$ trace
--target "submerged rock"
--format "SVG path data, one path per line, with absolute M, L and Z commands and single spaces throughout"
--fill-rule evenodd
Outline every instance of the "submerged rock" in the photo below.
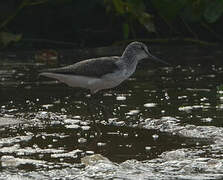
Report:
M 96 154 L 92 155 L 81 158 L 81 162 L 87 166 L 96 164 L 97 163 L 100 161 L 106 162 L 110 162 L 109 159 L 99 154 Z
M 29 165 L 41 166 L 45 166 L 46 162 L 44 161 L 30 159 L 26 159 L 16 158 L 13 156 L 8 156 L 4 155 L 6 156 L 2 156 L 0 161 L 1 161 L 2 168 L 3 167 L 16 167 L 20 165 L 31 164 Z
M 0 128 L 2 126 L 13 125 L 17 124 L 24 123 L 21 119 L 13 118 L 4 117 L 0 117 Z
M 180 150 L 166 152 L 160 155 L 160 157 L 155 159 L 143 161 L 132 160 L 128 160 L 120 164 L 113 163 L 106 158 L 99 154 L 89 156 L 82 158 L 82 162 L 87 166 L 83 168 L 69 167 L 61 169 L 44 170 L 40 172 L 25 172 L 23 177 L 28 177 L 36 179 L 44 179 L 42 180 L 53 179 L 79 180 L 86 179 L 90 180 L 99 179 L 108 180 L 113 179 L 126 180 L 124 179 L 133 180 L 137 179 L 144 180 L 181 180 L 183 179 L 196 180 L 200 179 L 205 180 L 223 179 L 223 160 L 221 159 L 205 158 L 200 156 L 195 149 L 193 151 L 186 149 L 178 149 Z M 5 179 L 4 174 L 0 174 L 0 179 Z

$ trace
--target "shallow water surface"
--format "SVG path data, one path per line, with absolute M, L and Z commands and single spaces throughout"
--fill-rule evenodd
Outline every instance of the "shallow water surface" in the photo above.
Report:
M 17 65 L 9 64 L 0 66 L 0 138 L 0 149 L 2 178 L 6 173 L 13 176 L 18 172 L 25 177 L 39 178 L 47 177 L 47 170 L 63 170 L 70 168 L 76 168 L 80 171 L 87 172 L 80 158 L 95 154 L 100 154 L 107 158 L 113 163 L 125 163 L 129 160 L 135 159 L 140 161 L 145 160 L 151 160 L 162 157 L 163 153 L 180 149 L 184 149 L 197 152 L 201 157 L 212 158 L 219 153 L 222 160 L 221 150 L 216 151 L 208 149 L 215 139 L 205 136 L 193 135 L 191 129 L 196 130 L 196 127 L 202 126 L 207 127 L 212 126 L 221 128 L 223 124 L 223 97 L 222 76 L 223 70 L 220 65 L 203 64 L 185 65 L 175 65 L 171 67 L 152 65 L 146 61 L 145 65 L 140 64 L 135 74 L 129 79 L 116 88 L 102 91 L 92 97 L 87 89 L 71 88 L 54 80 L 41 77 L 38 77 L 38 70 L 44 67 L 34 64 L 23 64 Z M 41 176 L 37 172 L 46 170 Z M 75 175 L 70 175 L 70 179 L 74 179 Z M 216 133 L 220 139 L 221 133 Z

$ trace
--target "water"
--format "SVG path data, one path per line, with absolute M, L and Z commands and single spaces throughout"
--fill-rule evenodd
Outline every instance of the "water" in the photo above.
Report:
M 38 77 L 38 71 L 42 66 L 35 64 L 16 64 L 12 63 L 2 64 L 0 71 L 0 154 L 1 158 L 0 177 L 4 179 L 31 179 L 62 179 L 66 175 L 67 179 L 82 178 L 94 179 L 98 178 L 105 179 L 113 178 L 126 179 L 135 179 L 139 174 L 142 179 L 150 179 L 181 178 L 191 179 L 202 178 L 217 179 L 223 177 L 222 165 L 223 129 L 223 99 L 222 76 L 223 70 L 221 66 L 208 63 L 185 65 L 179 65 L 175 63 L 173 67 L 158 66 L 148 62 L 143 62 L 133 76 L 116 88 L 99 92 L 95 97 L 91 97 L 88 90 L 68 87 L 51 79 Z M 87 162 L 82 159 L 95 157 L 99 158 L 92 164 Z

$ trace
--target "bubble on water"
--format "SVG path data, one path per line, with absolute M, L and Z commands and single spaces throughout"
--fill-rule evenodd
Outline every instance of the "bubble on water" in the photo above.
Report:
M 127 105 L 125 104 L 120 104 L 120 106 L 118 107 L 127 107 Z M 120 109 L 121 108 L 119 108 L 119 109 Z
M 184 95 L 185 96 L 178 96 L 178 99 L 186 99 L 188 97 Z
M 77 149 L 74 150 L 69 152 L 57 153 L 51 154 L 51 158 L 63 158 L 61 159 L 66 158 L 70 158 L 74 159 L 78 158 L 78 154 L 79 156 L 81 152 L 82 153 L 84 151 Z
M 223 104 L 218 104 L 216 107 L 216 109 L 223 109 Z
M 58 125 L 62 123 L 59 121 L 51 121 L 50 123 L 53 125 Z
M 217 91 L 218 94 L 223 94 L 223 91 L 221 90 Z
M 146 151 L 150 151 L 152 148 L 150 146 L 146 146 L 145 149 Z
M 185 89 L 189 91 L 200 92 L 201 91 L 206 92 L 210 92 L 212 90 L 210 89 L 206 89 L 192 88 L 187 88 Z M 193 96 L 197 96 L 196 92 L 195 94 L 194 92 Z
M 48 147 L 51 148 L 54 146 L 51 144 L 49 144 Z
M 103 96 L 113 96 L 113 94 L 111 93 L 107 93 L 109 92 L 105 93 L 104 92 Z
M 62 113 L 66 113 L 67 111 L 65 108 L 61 108 L 61 111 Z
M 94 153 L 94 151 L 86 151 L 86 154 L 89 155 L 93 155 Z
M 91 123 L 86 121 L 82 121 L 81 120 L 80 125 L 85 126 L 87 126 Z
M 117 121 L 112 123 L 115 125 L 118 126 L 124 126 L 125 125 L 125 121 Z
M 149 108 L 157 106 L 157 104 L 155 103 L 147 103 L 143 105 L 145 106 L 143 107 Z
M 79 124 L 80 122 L 80 120 L 78 119 L 66 119 L 65 118 L 64 123 L 69 124 Z
M 211 104 L 206 102 L 207 103 L 202 102 L 201 104 L 203 107 L 202 106 L 203 110 L 208 109 L 210 108 Z
M 91 94 L 88 94 L 84 97 L 89 98 L 91 97 Z
M 19 110 L 15 108 L 13 109 L 9 109 L 6 111 L 10 112 L 14 112 Z M 14 115 L 11 115 L 12 118 Z M 9 117 L 9 116 L 8 115 L 8 117 Z
M 60 104 L 62 102 L 60 100 L 56 100 L 52 103 L 56 104 Z
M 203 108 L 205 106 L 201 105 L 193 105 L 192 108 L 195 109 Z
M 43 119 L 48 118 L 48 114 L 49 115 L 47 111 L 41 111 L 35 116 L 41 119 Z
M 203 101 L 207 101 L 208 99 L 209 98 L 203 97 L 199 100 Z
M 179 107 L 178 110 L 180 111 L 184 111 L 189 112 L 193 109 L 192 106 L 182 106 L 184 107 Z
M 106 145 L 106 143 L 100 142 L 98 142 L 97 145 L 98 147 L 102 147 Z
M 17 152 L 16 154 L 17 156 L 21 156 L 25 155 L 25 152 Z
M 77 116 L 72 117 L 75 119 L 81 119 L 81 116 L 75 115 Z
M 118 119 L 119 118 L 109 118 L 108 121 L 110 123 L 116 122 Z
M 95 137 L 95 135 L 91 135 L 88 137 L 93 138 Z
M 81 126 L 81 129 L 85 131 L 87 131 L 92 127 L 88 126 Z
M 139 110 L 131 110 L 127 113 L 125 114 L 128 115 L 135 115 L 139 113 L 141 111 Z
M 208 117 L 206 118 L 205 118 L 200 119 L 204 122 L 212 122 L 213 120 L 213 118 Z
M 154 138 L 152 139 L 157 140 L 159 137 L 159 135 L 155 134 L 151 136 Z
M 78 141 L 78 143 L 83 144 L 81 143 L 86 143 L 87 141 L 87 139 L 83 138 L 79 138 Z
M 48 109 L 51 107 L 53 107 L 53 104 L 45 104 L 47 105 L 42 105 L 43 108 Z
M 120 96 L 120 95 L 115 98 L 117 99 L 115 100 L 122 101 L 126 100 L 126 97 L 124 96 Z
M 125 147 L 130 148 L 132 148 L 132 145 L 130 144 L 126 144 Z
M 165 92 L 165 99 L 168 99 L 166 100 L 170 99 L 170 98 L 167 92 Z
M 80 126 L 76 124 L 73 124 L 69 125 L 64 126 L 69 129 L 76 129 L 80 128 Z
M 191 110 L 196 109 L 200 109 L 209 108 L 209 106 L 205 106 L 201 104 L 201 105 L 186 106 L 179 107 L 178 110 L 180 111 L 191 112 Z
M 43 158 L 44 156 L 44 154 L 39 154 L 38 156 L 39 158 Z

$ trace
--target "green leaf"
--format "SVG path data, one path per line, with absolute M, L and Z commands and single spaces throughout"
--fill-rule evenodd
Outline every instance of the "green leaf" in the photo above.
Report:
M 144 12 L 140 13 L 140 14 L 138 18 L 139 22 L 146 28 L 148 32 L 156 32 L 154 23 L 153 22 L 151 15 L 145 12 Z
M 186 5 L 184 9 L 181 14 L 182 18 L 188 22 L 192 22 L 192 23 L 201 21 L 202 19 L 205 8 L 208 6 L 209 2 L 206 1 L 208 0 L 188 0 Z
M 152 3 L 155 8 L 156 10 L 157 8 L 158 13 L 167 20 L 171 21 L 175 19 L 179 14 L 182 9 L 185 5 L 186 4 L 186 0 L 151 0 Z
M 124 14 L 125 10 L 124 12 L 124 6 L 122 0 L 113 0 L 113 3 L 117 12 L 121 14 Z
M 145 12 L 145 7 L 143 1 L 140 1 L 132 0 L 131 3 L 129 2 L 125 4 L 128 10 L 128 11 L 131 15 L 135 19 L 139 22 L 146 28 L 148 32 L 155 32 L 156 30 L 155 31 L 155 26 L 153 22 L 152 16 L 148 13 Z M 136 4 L 138 5 L 135 5 Z
M 123 27 L 123 33 L 124 39 L 128 39 L 129 35 L 129 25 L 126 23 L 124 23 L 122 29 Z
M 8 45 L 12 42 L 17 42 L 22 38 L 22 34 L 14 34 L 7 32 L 0 32 L 0 45 L 1 43 L 3 47 L 7 46 Z
M 127 6 L 131 8 L 131 10 L 140 11 L 145 11 L 145 6 L 143 1 L 141 0 L 127 0 L 126 3 Z
M 223 13 L 223 0 L 212 0 L 207 7 L 204 13 L 204 17 L 207 22 L 209 23 L 213 23 L 217 21 Z

